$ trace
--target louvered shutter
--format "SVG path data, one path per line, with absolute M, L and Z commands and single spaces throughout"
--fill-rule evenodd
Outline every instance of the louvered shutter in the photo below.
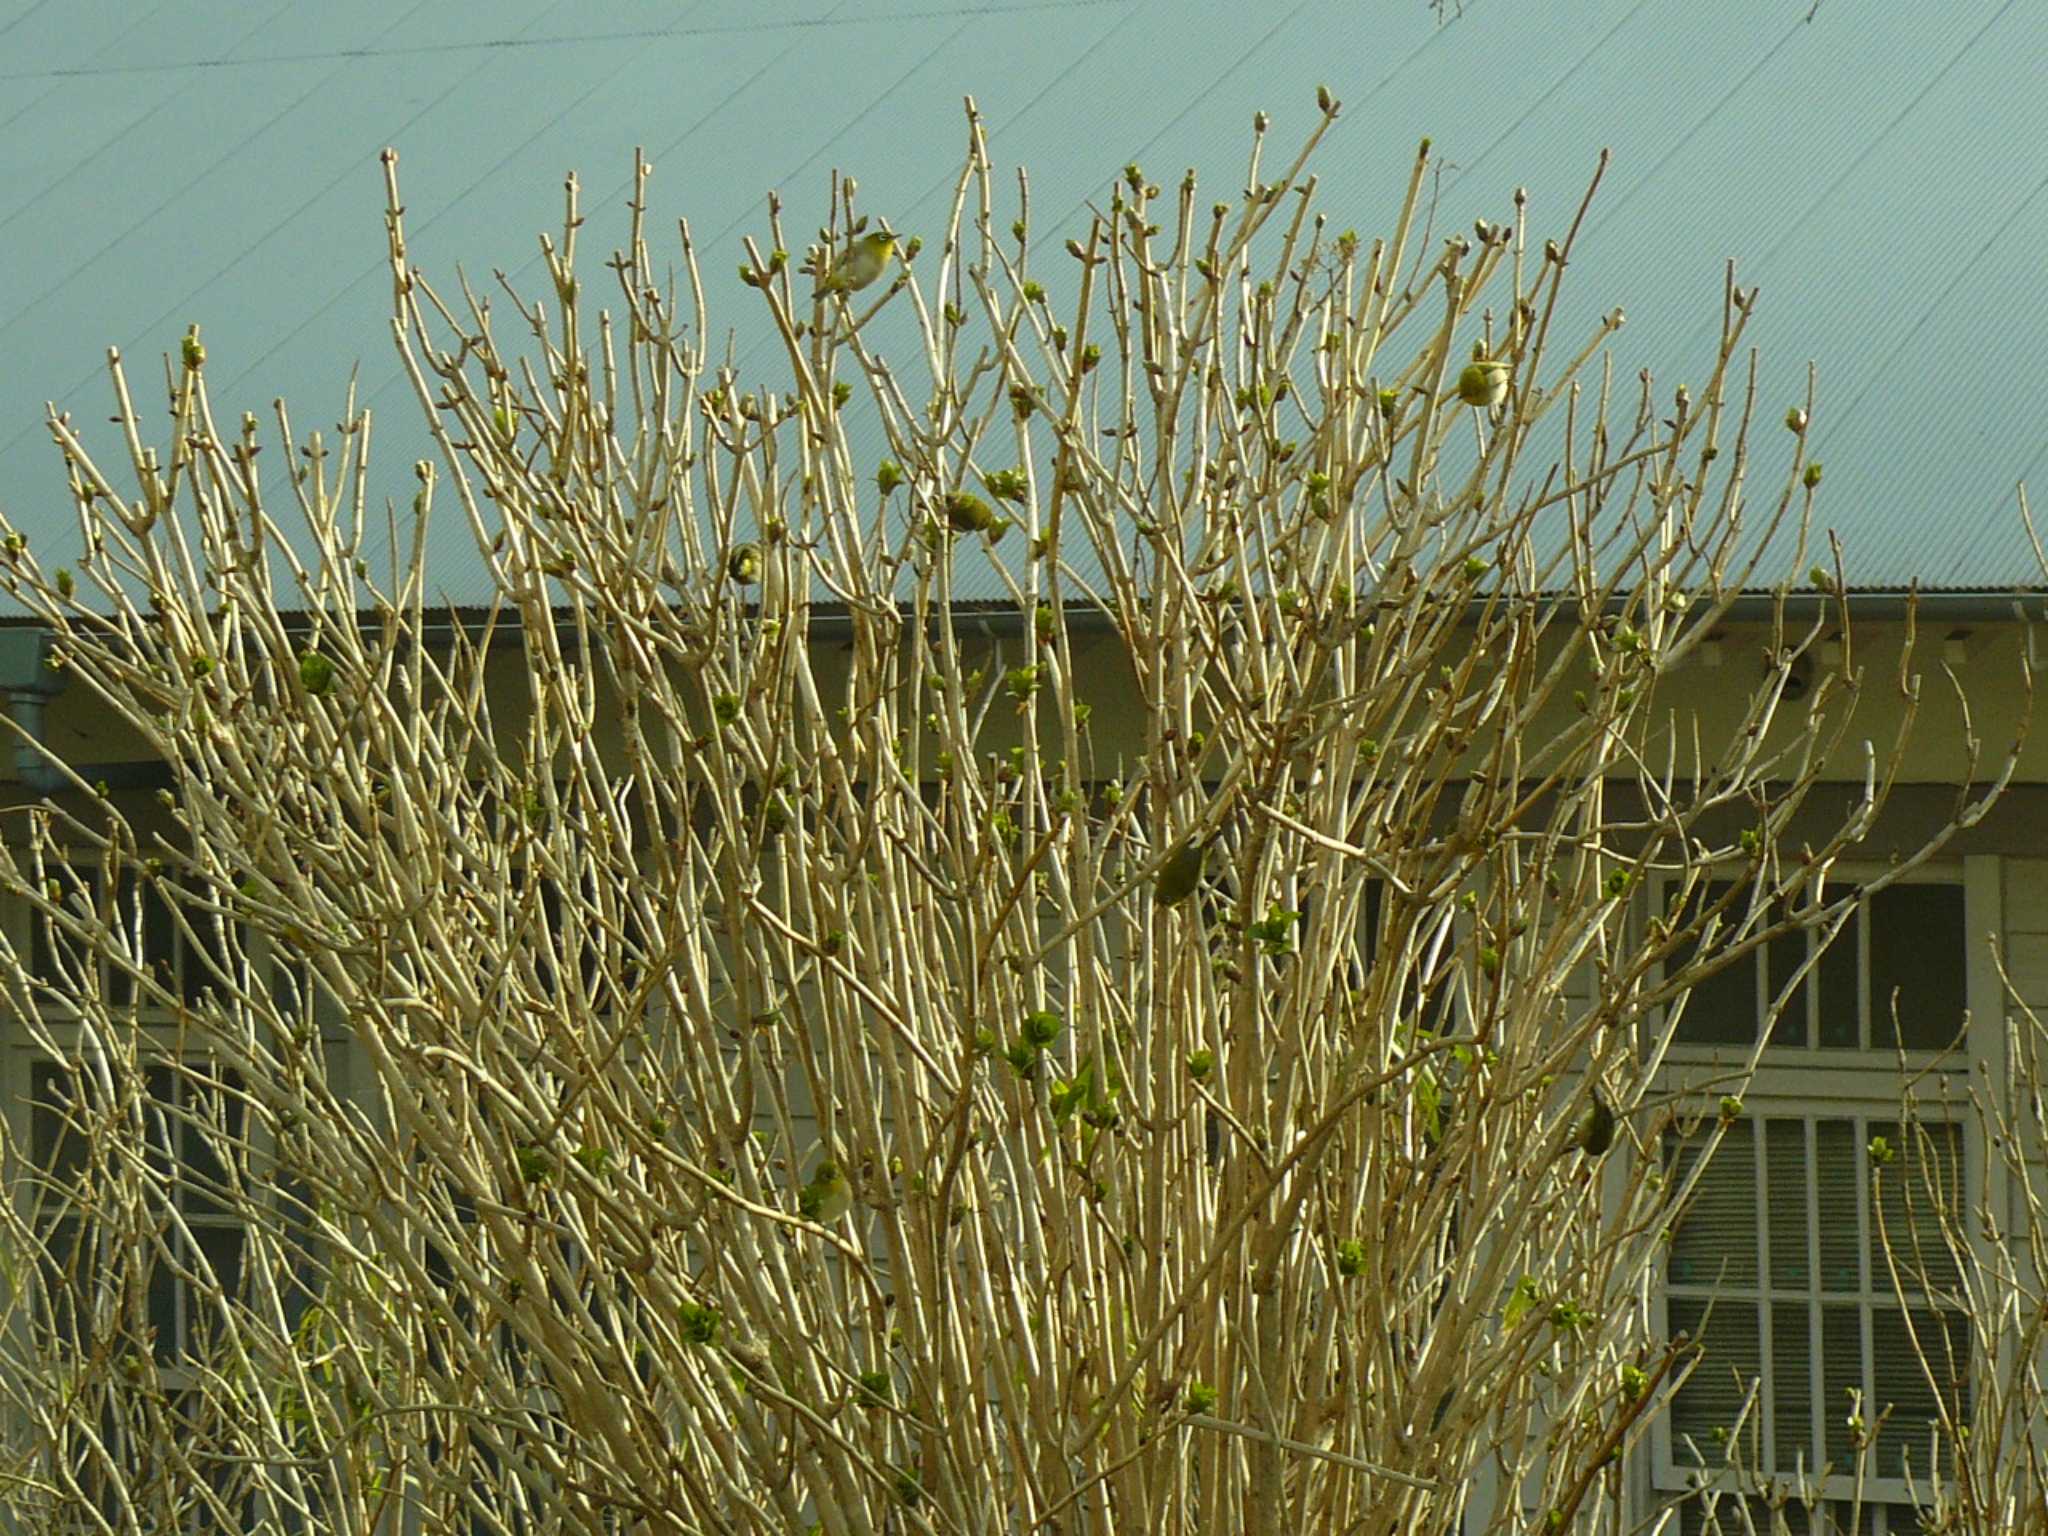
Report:
M 1735 1427 L 1751 1383 L 1758 1383 L 1759 1405 L 1744 1428 L 1743 1457 L 1778 1475 L 1847 1469 L 1854 1455 L 1848 1423 L 1853 1389 L 1871 1423 L 1889 1406 L 1869 1473 L 1891 1479 L 1929 1471 L 1929 1426 L 1943 1402 L 1958 1419 L 1967 1412 L 1967 1317 L 1952 1307 L 1959 1271 L 1938 1214 L 1964 1211 L 1961 1126 L 1935 1122 L 1911 1137 L 1895 1122 L 1857 1117 L 1775 1117 L 1731 1125 L 1699 1179 L 1693 1200 L 1672 1238 L 1666 1267 L 1668 1324 L 1703 1344 L 1704 1358 L 1674 1399 L 1670 1441 L 1672 1464 L 1717 1469 L 1725 1464 L 1724 1436 Z M 1673 1175 L 1689 1179 L 1705 1152 L 1701 1142 L 1671 1147 Z M 1900 1307 L 1883 1245 L 1892 1242 L 1907 1306 Z M 1894 1159 L 1881 1165 L 1869 1150 L 1880 1137 Z

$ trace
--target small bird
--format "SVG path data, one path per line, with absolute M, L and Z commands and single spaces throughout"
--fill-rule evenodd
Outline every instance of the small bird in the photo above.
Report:
M 761 555 L 758 546 L 751 543 L 743 543 L 734 547 L 729 554 L 727 565 L 728 575 L 736 584 L 750 585 L 759 581 L 761 573 Z
M 949 527 L 959 533 L 985 532 L 999 541 L 1010 525 L 1010 520 L 995 513 L 988 503 L 972 493 L 957 491 L 944 497 L 943 508 Z
M 895 251 L 896 235 L 885 226 L 854 241 L 843 255 L 835 258 L 817 286 L 820 294 L 859 292 L 874 283 L 886 270 Z
M 1475 344 L 1473 360 L 1462 369 L 1457 382 L 1457 394 L 1461 401 L 1474 407 L 1489 409 L 1499 406 L 1506 399 L 1511 373 L 1510 365 L 1506 360 L 1486 358 L 1482 345 Z
M 1195 893 L 1201 883 L 1210 839 L 1197 840 L 1190 837 L 1175 850 L 1161 867 L 1155 882 L 1155 902 L 1161 906 L 1174 907 Z
M 823 1225 L 833 1225 L 849 1212 L 853 1203 L 853 1191 L 850 1183 L 837 1163 L 828 1159 L 820 1163 L 813 1178 L 799 1193 L 799 1209 L 806 1218 Z
M 1591 1102 L 1575 1128 L 1572 1145 L 1587 1158 L 1596 1159 L 1606 1153 L 1613 1144 L 1617 1127 L 1617 1120 L 1614 1112 L 1596 1087 L 1591 1090 Z

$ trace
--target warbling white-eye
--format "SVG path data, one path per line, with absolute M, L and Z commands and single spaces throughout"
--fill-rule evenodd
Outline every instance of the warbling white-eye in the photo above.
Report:
M 1617 1121 L 1614 1111 L 1595 1086 L 1591 1092 L 1591 1101 L 1574 1129 L 1573 1146 L 1588 1158 L 1598 1158 L 1609 1150 L 1615 1138 Z
M 959 490 L 946 496 L 942 504 L 949 528 L 960 533 L 984 532 L 999 540 L 1010 526 L 1010 520 L 995 513 L 988 503 L 971 493 Z
M 1461 370 L 1457 385 L 1457 394 L 1461 401 L 1476 408 L 1489 409 L 1499 406 L 1505 399 L 1508 391 L 1511 369 L 1507 361 L 1477 356 Z
M 1155 900 L 1159 905 L 1172 907 L 1188 899 L 1200 886 L 1208 849 L 1208 840 L 1197 840 L 1192 837 L 1182 842 L 1161 867 L 1155 882 Z
M 799 1209 L 806 1218 L 824 1225 L 836 1223 L 850 1211 L 853 1201 L 853 1192 L 850 1183 L 837 1163 L 828 1159 L 820 1163 L 811 1181 L 799 1193 Z
M 896 235 L 884 226 L 854 241 L 844 253 L 835 258 L 818 285 L 819 293 L 854 293 L 869 287 L 884 273 L 895 251 Z

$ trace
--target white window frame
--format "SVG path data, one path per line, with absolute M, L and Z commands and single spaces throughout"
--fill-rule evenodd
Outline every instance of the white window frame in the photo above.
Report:
M 1659 1327 L 1669 1335 L 1671 1301 L 1713 1302 L 1756 1313 L 1762 1419 L 1758 1426 L 1767 1477 L 1792 1478 L 1791 1458 L 1778 1456 L 1770 1405 L 1776 1401 L 1773 1377 L 1774 1313 L 1781 1305 L 1807 1311 L 1809 1326 L 1808 1360 L 1810 1409 L 1821 1440 L 1821 1459 L 1833 1461 L 1838 1471 L 1820 1480 L 1811 1464 L 1803 1470 L 1823 1498 L 1848 1498 L 1857 1486 L 1846 1441 L 1847 1403 L 1833 1400 L 1821 1370 L 1824 1348 L 1819 1329 L 1822 1308 L 1854 1307 L 1861 1329 L 1860 1379 L 1874 1380 L 1877 1320 L 1901 1308 L 1876 1250 L 1872 1165 L 1863 1151 L 1875 1129 L 1897 1119 L 1897 1104 L 1811 1107 L 1781 1102 L 1773 1108 L 1758 1107 L 1747 1117 L 1754 1128 L 1748 1137 L 1756 1163 L 1755 1197 L 1757 1230 L 1769 1229 L 1766 1122 L 1772 1120 L 1804 1126 L 1811 1171 L 1815 1128 L 1822 1121 L 1849 1121 L 1858 1188 L 1856 1246 L 1859 1275 L 1856 1288 L 1777 1285 L 1761 1253 L 1755 1279 L 1736 1284 L 1708 1280 L 1659 1283 L 1656 1307 Z M 1717 1486 L 1734 1488 L 1728 1474 L 1680 1462 L 1668 1415 L 1660 1415 L 1652 1427 L 1653 1482 L 1667 1494 L 1696 1486 L 1703 1475 Z M 1817 1187 L 1808 1177 L 1804 1218 L 1809 1273 L 1818 1278 L 1821 1222 Z M 1904 1478 L 1871 1475 L 1862 1484 L 1867 1501 L 1905 1503 L 1910 1497 Z M 1924 1425 L 1902 1425 L 1924 1494 L 1926 1481 L 1920 1442 Z M 1909 1310 L 1934 1310 L 1939 1302 L 1907 1287 L 1904 1304 Z M 1873 1421 L 1885 1405 L 1865 1398 L 1861 1411 Z M 1967 1122 L 1946 1120 L 1963 1128 L 1957 1146 L 1968 1162 Z
M 7 1032 L 0 1040 L 0 1111 L 19 1150 L 34 1151 L 37 1066 L 54 1065 L 60 1071 L 91 1046 L 79 1012 L 42 993 L 11 995 L 0 1014 Z M 169 988 L 178 997 L 175 1006 L 144 1008 L 132 997 L 108 1008 L 123 1030 L 130 1017 L 141 1033 L 141 1070 L 167 1064 L 221 1078 L 223 1065 L 194 1048 L 180 1016 L 186 1007 L 181 975 Z M 306 1010 L 330 1066 L 330 1080 L 345 1095 L 356 1078 L 349 1059 L 354 1046 L 346 1023 L 327 994 L 314 988 L 297 996 L 287 1018 Z M 200 1379 L 186 1351 L 192 1306 L 187 1282 L 175 1280 L 176 1335 L 170 1348 L 157 1349 L 153 1385 L 171 1398 L 196 1388 Z M 242 950 L 250 968 L 249 987 L 265 987 L 284 1009 L 282 990 L 290 972 L 299 988 L 312 984 L 307 971 L 289 949 L 273 947 L 260 932 L 243 931 Z M 33 965 L 36 910 L 28 901 L 0 900 L 0 923 L 26 967 Z M 260 1169 L 270 1160 L 257 1117 L 245 1107 L 242 1129 L 248 1142 L 248 1161 Z M 52 858 L 96 877 L 100 860 L 92 850 L 69 850 Z M 250 1238 L 242 1246 L 242 1285 L 250 1284 Z M 207 1228 L 239 1224 L 227 1219 L 202 1219 Z M 190 1226 L 196 1222 L 180 1200 L 180 1216 Z M 27 849 L 17 845 L 13 854 L 27 866 Z M 23 1014 L 26 1007 L 35 1009 L 35 1029 Z M 177 935 L 180 968 L 185 939 Z M 169 1135 L 180 1136 L 180 1123 L 172 1122 Z
M 1899 1118 L 1902 1056 L 1896 1048 L 1764 1047 L 1747 1085 L 1731 1090 L 1726 1075 L 1746 1065 L 1755 1046 L 1681 1044 L 1675 1038 L 1663 1050 L 1654 1091 L 1673 1095 L 1710 1120 L 1720 1095 L 1737 1090 L 1752 1121 L 1851 1119 L 1857 1139 L 1861 1288 L 1854 1298 L 1862 1322 L 1865 1371 L 1873 1369 L 1872 1319 L 1878 1310 L 1898 1305 L 1889 1280 L 1871 1261 L 1870 1167 L 1863 1150 L 1870 1122 L 1891 1123 Z M 1968 1111 L 1968 1079 L 1974 1062 L 2002 1060 L 2002 988 L 1983 935 L 2003 932 L 1999 864 L 1993 855 L 1930 862 L 1898 882 L 1962 886 L 1966 1029 L 1953 1052 L 1904 1051 L 1904 1072 L 1921 1077 L 1917 1098 L 1927 1119 L 1961 1124 L 1963 1222 L 1980 1260 L 1985 1238 L 1972 1214 L 1988 1199 L 1991 1210 L 2005 1209 L 2002 1171 L 1988 1159 Z M 1653 1501 L 1709 1486 L 1734 1496 L 1758 1490 L 1739 1488 L 1731 1473 L 1681 1464 L 1675 1456 L 1668 1412 L 1652 1423 L 1644 1474 Z M 1865 1039 L 1876 1000 L 1868 996 L 1871 924 L 1858 924 L 1859 1007 Z M 1870 1476 L 1861 1485 L 1866 1506 L 1911 1502 L 1904 1478 Z M 1801 1299 L 1789 1290 L 1779 1297 L 1762 1269 L 1753 1284 L 1736 1288 L 1729 1300 L 1742 1307 Z M 1860 862 L 1841 863 L 1830 875 L 1830 885 L 1859 886 L 1893 872 L 1885 864 Z M 1836 1474 L 1821 1480 L 1807 1467 L 1808 1482 L 1824 1500 L 1847 1499 L 1857 1486 L 1838 1458 Z M 1672 1291 L 1661 1268 L 1652 1292 L 1652 1327 L 1668 1337 Z M 1762 1411 L 1769 1413 L 1771 1345 L 1767 1325 L 1759 1336 Z M 1769 1193 L 1763 1167 L 1766 1138 L 1761 1122 L 1753 1133 L 1758 1167 L 1759 1231 Z M 1820 1402 L 1821 1425 L 1841 1428 L 1848 1404 Z M 1810 1242 L 1819 1237 L 1818 1191 L 1808 1182 L 1808 1211 L 1815 1219 Z M 1824 1394 L 1818 1348 L 1809 1350 L 1816 1394 Z M 1759 1019 L 1767 1002 L 1768 966 L 1759 966 Z M 1705 1296 L 1715 1286 L 1681 1285 L 1680 1297 Z M 1644 1023 L 1651 1043 L 1662 1034 L 1664 1015 Z M 1928 1483 L 1917 1452 L 1913 1471 L 1924 1498 Z M 1661 911 L 1669 881 L 1650 892 Z M 1885 1404 L 1865 1401 L 1862 1412 L 1873 1419 Z M 1764 1474 L 1783 1485 L 1790 1475 L 1780 1470 Z M 1763 1443 L 1771 1451 L 1773 1426 L 1765 1423 Z M 1993 1369 L 1997 1362 L 1972 1362 L 1975 1369 Z
M 81 1016 L 45 997 L 31 996 L 42 1034 L 59 1048 L 56 1056 L 31 1035 L 24 1020 L 12 1020 L 0 1068 L 6 1075 L 7 1111 L 16 1145 L 33 1155 L 36 1114 L 44 1106 L 36 1091 L 39 1070 L 54 1067 L 61 1072 L 80 1059 L 88 1043 Z M 179 1007 L 142 1006 L 131 991 L 128 1001 L 107 1003 L 109 1013 L 125 1022 L 130 1016 L 149 1047 L 139 1065 L 143 1071 L 169 1066 L 178 1096 L 172 1107 L 183 1107 L 190 1070 L 224 1080 L 216 1064 L 185 1046 Z M 189 1282 L 173 1275 L 173 1311 L 175 1336 L 168 1347 L 158 1344 L 156 1363 L 159 1381 L 166 1389 L 176 1391 L 193 1380 L 187 1360 L 190 1301 Z M 17 954 L 33 957 L 36 914 L 25 903 L 9 902 L 5 920 Z M 184 1192 L 178 1198 L 179 1218 L 194 1234 L 240 1227 L 226 1212 L 197 1212 L 187 1209 Z M 173 943 L 179 969 L 169 988 L 183 998 L 184 966 L 191 947 L 182 932 L 174 929 Z M 182 1118 L 166 1114 L 163 1128 L 170 1142 L 169 1156 L 181 1163 Z M 99 884 L 101 866 L 97 858 L 72 856 L 65 865 Z M 101 993 L 109 997 L 107 968 L 102 962 Z M 246 1107 L 242 1110 L 245 1139 L 252 1126 Z M 148 878 L 139 867 L 135 877 Z M 39 1220 L 51 1219 L 37 1210 Z
M 1872 1073 L 1896 1081 L 1901 1054 L 1891 1047 L 1773 1046 L 1766 1047 L 1757 1074 L 1796 1083 L 1795 1074 L 1804 1068 L 1817 1072 L 1816 1097 L 1830 1096 L 1819 1083 L 1836 1078 L 1843 1071 Z M 1951 863 L 1925 865 L 1894 882 L 1901 885 L 1953 885 L 1963 887 L 1966 955 L 1966 1003 L 1973 1021 L 1983 1016 L 1967 949 L 1971 935 L 1987 931 L 1976 912 L 1968 872 Z M 1747 1060 L 1750 1046 L 1684 1043 L 1674 1038 L 1663 1054 L 1662 1067 L 1724 1069 L 1734 1061 Z M 1865 919 L 1855 925 L 1858 959 L 1860 1028 L 1867 1038 L 1875 999 L 1868 995 L 1871 924 Z M 1829 878 L 1829 901 L 1842 892 L 1838 888 L 1859 887 L 1890 872 L 1880 865 L 1852 864 L 1839 867 Z M 1907 1049 L 1903 1056 L 1908 1072 L 1931 1070 L 1945 1055 L 1953 1059 L 1956 1052 Z M 1759 1020 L 1770 1003 L 1768 965 L 1756 966 L 1758 955 L 1754 951 L 1738 963 L 1755 966 Z M 1724 936 L 1743 915 L 1736 903 L 1720 919 Z M 1806 977 L 1807 1001 L 1812 1006 L 1812 982 L 1818 979 L 1818 967 Z M 1674 884 L 1667 881 L 1654 892 L 1660 903 Z M 1977 1042 L 1965 1035 L 1963 1054 Z
M 186 1162 L 181 1149 L 185 1125 L 179 1112 L 189 1107 L 189 1078 L 183 1073 L 194 1069 L 214 1076 L 212 1065 L 202 1057 L 181 1054 L 168 1044 L 162 1051 L 154 1051 L 139 1065 L 148 1075 L 167 1068 L 172 1072 L 173 1099 L 166 1101 L 150 1093 L 151 1104 L 166 1107 L 148 1112 L 161 1123 L 148 1126 L 153 1144 L 160 1129 L 168 1146 L 160 1150 L 182 1169 Z M 190 1365 L 194 1303 L 190 1282 L 174 1271 L 169 1272 L 171 1338 L 157 1338 L 153 1357 L 160 1384 L 177 1391 L 196 1379 Z M 179 1222 L 204 1254 L 204 1235 L 223 1232 L 241 1233 L 244 1239 L 236 1260 L 238 1275 L 248 1259 L 245 1225 L 225 1208 L 203 1209 L 194 1202 L 208 1197 L 182 1183 L 174 1194 Z M 66 1070 L 68 1063 L 55 1060 L 47 1053 L 30 1045 L 20 1071 L 30 1090 L 24 1097 L 24 1111 L 31 1134 L 39 1112 L 51 1105 L 33 1092 L 40 1069 Z M 37 1210 L 38 1225 L 48 1231 L 65 1222 L 75 1223 L 82 1238 L 93 1231 L 93 1219 L 74 1211 Z M 250 1121 L 245 1105 L 240 1111 L 245 1135 Z M 181 1250 L 183 1240 L 174 1235 L 166 1239 Z M 220 1091 L 231 1094 L 239 1090 L 223 1082 Z M 193 1256 L 184 1253 L 180 1261 L 189 1264 Z M 32 1139 L 20 1144 L 33 1148 Z

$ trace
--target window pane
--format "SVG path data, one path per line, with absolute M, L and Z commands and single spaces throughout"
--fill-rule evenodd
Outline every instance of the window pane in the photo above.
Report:
M 1861 1391 L 1864 1385 L 1862 1345 L 1863 1308 L 1852 1305 L 1833 1305 L 1822 1308 L 1822 1378 L 1824 1419 L 1821 1428 L 1824 1457 L 1846 1466 L 1849 1453 L 1844 1422 L 1851 1410 L 1851 1389 Z M 1875 1411 L 1866 1394 L 1860 1410 L 1867 1420 Z
M 1732 1433 L 1761 1369 L 1757 1302 L 1723 1299 L 1713 1304 L 1700 1300 L 1673 1297 L 1669 1302 L 1669 1320 L 1673 1335 L 1682 1332 L 1703 1345 L 1703 1354 L 1673 1400 L 1671 1412 L 1672 1458 L 1678 1466 L 1720 1467 L 1725 1464 L 1725 1434 Z M 1742 1424 L 1745 1436 L 1757 1427 L 1754 1414 Z M 1721 1440 L 1714 1435 L 1717 1428 L 1725 1433 Z
M 33 1102 L 31 1145 L 35 1166 L 49 1170 L 57 1187 L 68 1190 L 80 1181 L 86 1166 L 87 1144 L 85 1135 L 73 1122 L 73 1113 L 80 1089 L 77 1077 L 69 1068 L 54 1062 L 35 1063 L 31 1076 Z
M 193 942 L 188 944 L 180 935 L 180 973 L 182 996 L 187 1003 L 195 1003 L 220 989 L 211 972 L 212 967 L 227 972 L 229 965 L 229 957 L 221 923 L 217 914 L 203 907 L 195 906 L 187 912 Z
M 1675 1285 L 1755 1285 L 1758 1274 L 1757 1214 L 1753 1127 L 1745 1120 L 1729 1127 L 1698 1185 L 1670 1245 L 1668 1279 Z M 1675 1175 L 1682 1183 L 1700 1157 L 1701 1147 L 1688 1145 L 1677 1147 Z
M 128 926 L 129 940 L 133 945 L 133 927 L 139 912 L 141 961 L 153 984 L 168 989 L 176 996 L 178 986 L 176 933 L 172 916 L 154 882 L 142 887 L 134 876 L 128 874 L 120 879 L 121 921 Z M 155 1007 L 159 1001 L 152 991 L 143 991 L 137 999 L 128 981 L 119 979 L 115 989 L 119 1002 L 138 1000 L 146 1007 Z
M 160 1062 L 145 1067 L 144 1090 L 147 1101 L 140 1107 L 146 1140 L 146 1161 L 154 1179 L 168 1184 L 175 1174 L 173 1152 L 176 1145 L 177 1124 L 167 1108 L 175 1102 L 176 1076 L 169 1064 Z
M 200 1278 L 200 1285 L 185 1285 L 185 1313 L 188 1338 L 196 1342 L 209 1337 L 219 1329 L 219 1309 L 208 1300 L 204 1277 L 207 1270 L 211 1269 L 213 1285 L 231 1301 L 239 1296 L 242 1264 L 245 1247 L 245 1233 L 236 1226 L 196 1227 L 192 1236 L 205 1263 L 192 1265 L 193 1273 Z
M 1758 1016 L 1756 996 L 1758 959 L 1753 952 L 1691 987 L 1674 1038 L 1685 1044 L 1753 1044 L 1757 1038 Z M 1734 887 L 1729 882 L 1711 882 L 1697 898 L 1678 914 L 1677 922 L 1689 922 L 1695 913 L 1706 910 Z M 1743 917 L 1747 896 L 1738 896 L 1722 914 L 1716 944 L 1721 944 Z M 1678 946 L 1668 963 L 1673 971 L 1692 961 L 1697 945 Z
M 1806 1123 L 1798 1120 L 1774 1119 L 1766 1122 L 1766 1156 L 1769 1268 L 1772 1286 L 1785 1289 L 1806 1290 L 1812 1288 L 1809 1237 Z
M 154 1335 L 154 1357 L 160 1364 L 176 1361 L 184 1347 L 179 1328 L 179 1289 L 175 1273 L 152 1255 L 149 1261 L 147 1293 L 147 1310 L 148 1324 Z
M 143 913 L 145 954 L 152 973 L 177 995 L 179 975 L 178 957 L 182 947 L 176 922 L 159 884 L 152 880 L 145 888 Z
M 220 1087 L 198 1078 L 185 1078 L 181 1091 L 187 1115 L 180 1129 L 181 1164 L 180 1177 L 180 1205 L 190 1216 L 203 1217 L 223 1212 L 229 1174 L 221 1151 L 236 1152 L 242 1142 L 245 1110 L 238 1074 L 228 1073 Z
M 1862 1045 L 1860 986 L 1862 963 L 1860 952 L 1861 907 L 1855 910 L 1832 943 L 1823 951 L 1818 968 L 1819 1045 L 1824 1048 L 1855 1049 Z
M 1765 1007 L 1775 1006 L 1808 957 L 1810 949 L 1808 933 L 1796 929 L 1771 940 L 1767 947 L 1767 988 Z M 1810 1046 L 1809 999 L 1812 980 L 1809 975 L 1807 983 L 1785 1000 L 1782 1010 L 1772 1024 L 1771 1044 L 1778 1047 L 1804 1049 Z M 1786 915 L 1782 905 L 1774 904 L 1768 918 L 1773 923 L 1782 921 Z
M 1917 1308 L 1910 1312 L 1911 1329 L 1896 1309 L 1879 1308 L 1872 1317 L 1876 1399 L 1865 1416 L 1889 1406 L 1893 1412 L 1878 1434 L 1875 1473 L 1888 1477 L 1904 1477 L 1909 1464 L 1915 1476 L 1926 1476 L 1939 1437 L 1930 1432 L 1939 1415 L 1933 1381 L 1939 1384 L 1942 1399 L 1959 1411 L 1966 1402 L 1966 1366 L 1969 1337 L 1967 1321 L 1956 1314 L 1941 1315 Z M 1952 1458 L 1945 1445 L 1940 1446 L 1943 1473 L 1952 1470 Z
M 1786 1474 L 1802 1470 L 1810 1476 L 1820 1465 L 1814 1432 L 1812 1404 L 1812 1380 L 1811 1307 L 1807 1303 L 1781 1303 L 1772 1306 L 1772 1406 L 1775 1432 L 1775 1469 Z
M 1870 1231 L 1872 1288 L 1882 1295 L 1892 1289 L 1891 1273 L 1886 1264 L 1885 1246 L 1888 1241 L 1901 1283 L 1909 1290 L 1951 1289 L 1959 1284 L 1959 1268 L 1943 1234 L 1941 1218 L 1945 1212 L 1952 1221 L 1963 1212 L 1960 1125 L 1936 1122 L 1909 1129 L 1894 1123 L 1872 1123 L 1872 1136 L 1882 1135 L 1898 1153 L 1895 1162 L 1871 1173 L 1883 1226 L 1873 1218 Z
M 90 1337 L 92 1300 L 100 1275 L 99 1257 L 75 1217 L 52 1222 L 43 1243 L 39 1280 L 42 1307 L 37 1320 L 58 1339 L 76 1345 L 83 1345 Z
M 1952 884 L 1897 884 L 1870 898 L 1872 1046 L 1892 1049 L 1902 1031 L 1906 1049 L 1941 1050 L 1953 1044 L 1962 1027 L 1966 1000 L 1966 946 L 1962 887 Z M 1897 1027 L 1892 1016 L 1896 997 Z
M 1854 1122 L 1831 1118 L 1815 1123 L 1816 1183 L 1821 1290 L 1838 1293 L 1857 1293 L 1863 1286 L 1860 1264 L 1859 1177 L 1860 1162 Z
M 59 970 L 60 956 L 66 976 L 80 968 L 81 949 L 58 929 L 43 921 L 36 921 L 31 936 L 31 975 L 54 983 L 67 984 Z M 81 904 L 96 908 L 99 885 L 96 869 L 76 870 L 67 866 L 52 864 L 47 875 L 59 888 L 61 906 L 75 914 Z

